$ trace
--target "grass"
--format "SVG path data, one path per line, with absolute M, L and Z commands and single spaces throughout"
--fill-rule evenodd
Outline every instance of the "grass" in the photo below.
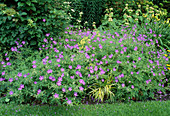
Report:
M 55 116 L 53 115 L 60 116 L 72 116 L 70 115 L 77 116 L 115 116 L 113 115 L 120 116 L 169 116 L 170 112 L 170 101 L 149 101 L 145 102 L 130 102 L 125 104 L 125 103 L 106 104 L 86 105 L 82 105 L 69 107 L 63 106 L 58 107 L 58 106 L 39 106 L 19 105 L 17 106 L 13 104 L 8 105 L 2 104 L 0 106 L 0 115 L 3 116 L 9 116 L 13 115 L 18 116 Z

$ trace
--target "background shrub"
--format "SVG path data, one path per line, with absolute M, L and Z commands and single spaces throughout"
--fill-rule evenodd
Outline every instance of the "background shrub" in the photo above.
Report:
M 6 52 L 5 48 L 8 52 L 10 48 L 10 47 L 14 46 L 17 39 L 17 38 L 21 39 L 18 41 L 24 41 L 28 42 L 32 49 L 38 49 L 42 43 L 42 39 L 44 39 L 46 34 L 49 34 L 49 36 L 54 36 L 54 34 L 56 38 L 63 33 L 65 28 L 66 28 L 69 23 L 69 16 L 65 13 L 64 9 L 66 9 L 66 8 L 63 4 L 63 0 L 26 0 L 28 1 L 22 0 L 11 0 L 11 2 L 5 0 L 1 0 L 0 7 L 0 41 L 1 45 L 0 47 L 1 53 L 2 53 Z
M 71 24 L 75 25 L 79 25 L 84 26 L 91 29 L 95 29 L 93 27 L 93 22 L 95 22 L 97 27 L 101 24 L 101 20 L 104 14 L 106 0 L 67 0 L 72 3 L 70 3 L 70 8 L 68 12 L 69 13 L 70 13 L 73 18 L 73 21 L 72 19 Z M 82 12 L 82 16 L 81 14 Z

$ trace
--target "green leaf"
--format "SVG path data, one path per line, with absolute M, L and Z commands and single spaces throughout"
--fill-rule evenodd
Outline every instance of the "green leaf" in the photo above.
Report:
M 24 3 L 18 2 L 18 6 L 20 7 L 24 6 Z
M 13 18 L 9 16 L 8 15 L 8 19 L 11 20 Z
M 26 12 L 22 12 L 21 15 L 27 15 L 27 13 Z
M 142 21 L 143 21 L 143 17 L 141 16 L 138 18 Z
M 27 20 L 23 17 L 21 17 L 21 21 Z
M 33 40 L 30 42 L 30 45 L 36 45 L 37 42 Z
M 37 3 L 37 0 L 31 0 L 31 2 L 33 2 Z
M 28 1 L 25 3 L 29 6 L 32 4 L 30 3 L 32 2 Z
M 36 7 L 31 7 L 33 8 L 29 8 L 32 9 L 34 11 L 36 11 Z

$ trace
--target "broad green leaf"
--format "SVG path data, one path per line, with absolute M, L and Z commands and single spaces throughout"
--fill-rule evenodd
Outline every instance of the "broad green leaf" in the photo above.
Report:
M 24 6 L 24 3 L 18 2 L 18 6 L 20 7 Z
M 35 0 L 31 0 L 31 2 L 33 2 L 37 3 L 39 1 Z
M 30 6 L 32 4 L 30 3 L 32 2 L 28 1 L 25 3 Z
M 21 15 L 27 15 L 27 13 L 26 12 L 22 12 Z

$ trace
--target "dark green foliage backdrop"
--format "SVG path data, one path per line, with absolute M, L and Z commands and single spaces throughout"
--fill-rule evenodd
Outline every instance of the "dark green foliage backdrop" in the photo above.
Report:
M 9 50 L 14 44 L 15 46 L 15 42 L 19 37 L 20 41 L 24 41 L 28 42 L 31 47 L 35 49 L 38 49 L 41 44 L 41 40 L 42 42 L 45 37 L 45 34 L 50 33 L 50 36 L 59 35 L 64 32 L 64 30 L 67 26 L 69 23 L 69 19 L 68 21 L 69 16 L 65 13 L 64 8 L 62 5 L 63 4 L 63 0 L 17 0 L 11 0 L 10 2 L 6 0 L 1 0 L 0 4 L 0 47 L 1 53 L 6 51 L 5 49 Z M 47 21 L 43 22 L 43 20 L 44 19 Z
M 87 28 L 93 29 L 92 24 L 93 26 L 93 22 L 95 22 L 97 27 L 101 24 L 101 19 L 103 18 L 104 14 L 106 0 L 68 0 L 66 1 L 71 2 L 70 6 L 71 6 L 69 11 L 66 13 L 70 13 L 74 19 L 71 21 L 71 25 L 72 23 L 73 25 L 77 23 L 76 19 L 77 20 L 80 16 L 79 13 L 82 12 L 83 12 L 83 14 L 81 20 L 81 25 L 84 26 L 89 27 Z M 75 12 L 71 12 L 71 9 L 74 9 Z M 84 24 L 87 20 L 87 25 L 84 25 Z

